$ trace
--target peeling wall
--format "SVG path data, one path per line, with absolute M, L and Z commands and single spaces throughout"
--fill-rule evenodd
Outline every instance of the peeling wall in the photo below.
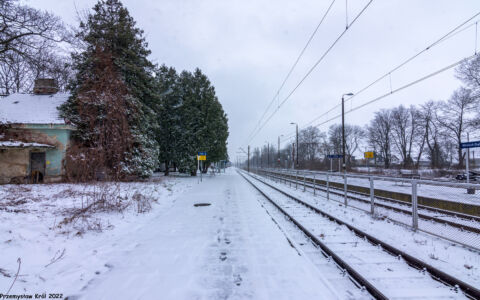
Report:
M 44 144 L 54 145 L 56 149 L 16 149 L 0 150 L 0 182 L 8 182 L 15 177 L 27 177 L 30 173 L 30 152 L 46 152 L 46 170 L 44 176 L 46 181 L 56 181 L 64 175 L 64 159 L 69 143 L 72 129 L 64 125 L 23 124 L 12 128 L 8 129 L 8 136 L 26 142 L 34 142 Z
M 12 179 L 18 177 L 23 178 L 28 174 L 29 160 L 29 149 L 8 149 L 6 150 L 0 150 L 0 183 L 10 183 Z

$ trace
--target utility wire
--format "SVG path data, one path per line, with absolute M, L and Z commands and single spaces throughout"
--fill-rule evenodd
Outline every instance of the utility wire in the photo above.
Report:
M 451 30 L 447 33 L 429 45 L 424 49 L 407 59 L 371 83 L 354 94 L 354 95 L 348 99 L 351 100 L 372 86 L 391 74 L 404 66 L 422 54 L 428 51 L 432 48 L 444 41 L 451 38 L 457 34 L 475 25 L 474 23 L 460 31 L 456 32 L 459 29 L 476 17 L 480 15 L 480 12 L 477 13 Z
M 347 27 L 337 38 L 323 54 L 315 63 L 298 83 L 291 91 L 284 100 L 280 103 L 276 109 L 266 120 L 253 135 L 249 138 L 248 143 L 258 134 L 276 113 L 285 102 L 288 101 L 293 94 L 303 83 L 310 75 L 313 71 L 332 49 L 364 12 L 374 0 L 370 0 L 363 8 L 355 17 L 352 21 Z
M 350 102 L 355 97 L 362 93 L 386 77 L 391 76 L 391 72 L 392 73 L 398 70 L 418 57 L 422 54 L 428 51 L 434 47 L 447 40 L 468 29 L 474 26 L 476 27 L 476 33 L 477 31 L 477 21 L 464 28 L 460 30 L 459 29 L 472 20 L 476 17 L 480 15 L 480 12 L 477 13 L 451 30 L 429 45 L 425 48 L 402 62 L 398 65 L 363 88 L 356 92 L 353 96 L 348 99 Z M 342 104 L 337 104 L 329 110 L 327 112 L 323 113 L 308 123 L 303 126 L 302 129 L 307 127 L 312 124 L 316 121 L 329 113 L 334 110 Z M 292 135 L 291 133 L 286 137 L 291 137 Z M 390 81 L 390 88 L 392 91 L 391 83 Z
M 346 114 L 350 113 L 380 100 L 396 93 L 402 90 L 417 84 L 437 75 L 442 73 L 457 66 L 463 62 L 468 61 L 479 55 L 478 53 L 471 56 L 462 59 L 452 64 L 438 70 L 425 76 L 413 81 L 398 88 L 392 91 L 370 100 L 347 111 L 344 113 Z M 338 118 L 341 117 L 341 113 L 331 118 L 313 126 L 318 127 Z
M 333 0 L 330 4 L 326 11 L 323 15 L 320 21 L 313 32 L 302 50 L 294 63 L 291 67 L 289 71 L 277 91 L 275 95 L 265 110 L 263 114 L 260 118 L 257 124 L 251 134 L 250 134 L 248 140 L 251 137 L 261 123 L 263 119 L 268 112 L 277 97 L 278 97 L 281 90 L 297 65 L 301 58 L 313 39 L 321 25 L 322 25 L 327 16 L 336 0 Z
M 345 115 L 352 112 L 362 108 L 368 105 L 378 101 L 396 93 L 402 90 L 417 84 L 446 71 L 453 68 L 466 61 L 468 61 L 480 55 L 479 52 L 473 55 L 462 59 L 452 64 L 438 70 L 425 76 L 413 81 L 398 88 L 392 91 L 370 100 L 347 111 L 345 111 Z M 341 117 L 343 114 L 338 114 L 333 117 L 315 125 L 312 126 L 318 127 L 336 119 Z M 284 138 L 284 141 L 290 139 L 295 135 L 290 134 Z

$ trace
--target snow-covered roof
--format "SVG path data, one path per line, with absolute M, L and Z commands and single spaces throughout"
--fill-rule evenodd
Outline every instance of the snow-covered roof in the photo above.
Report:
M 19 141 L 0 141 L 0 148 L 55 148 L 54 146 L 46 144 L 37 143 L 31 142 L 33 143 L 27 143 Z
M 15 93 L 2 98 L 0 98 L 0 123 L 40 124 L 65 124 L 65 121 L 60 116 L 57 108 L 62 104 L 66 102 L 70 95 L 67 93 L 58 93 L 51 95 L 25 94 Z

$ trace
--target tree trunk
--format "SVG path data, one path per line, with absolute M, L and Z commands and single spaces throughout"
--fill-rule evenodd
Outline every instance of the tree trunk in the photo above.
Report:
M 462 150 L 459 145 L 458 152 L 458 167 L 459 169 L 463 168 L 463 165 L 464 155 Z
M 169 175 L 169 163 L 166 159 L 165 164 L 165 168 L 164 175 L 167 176 Z

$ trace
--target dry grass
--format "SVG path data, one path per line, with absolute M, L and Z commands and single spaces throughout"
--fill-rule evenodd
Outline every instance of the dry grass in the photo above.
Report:
M 89 190 L 79 191 L 69 189 L 55 195 L 59 197 L 66 195 L 76 198 L 81 198 L 81 207 L 66 208 L 62 211 L 63 219 L 56 227 L 64 230 L 64 233 L 68 233 L 70 228 L 75 229 L 77 235 L 81 235 L 88 231 L 94 231 L 99 232 L 113 227 L 108 221 L 98 216 L 101 213 L 122 213 L 129 208 L 133 208 L 137 214 L 145 213 L 151 210 L 152 206 L 152 202 L 157 201 L 153 195 L 145 195 L 134 187 L 122 188 L 119 183 L 95 183 L 97 184 L 86 186 Z
M 157 182 L 132 183 L 118 182 L 95 182 L 87 184 L 42 185 L 43 189 L 38 189 L 33 186 L 9 186 L 4 189 L 0 197 L 0 211 L 12 213 L 35 213 L 42 217 L 46 215 L 53 215 L 51 229 L 67 234 L 72 233 L 81 235 L 88 231 L 94 231 L 99 232 L 113 227 L 109 222 L 109 214 L 124 214 L 127 210 L 139 214 L 148 213 L 152 208 L 152 202 L 156 202 L 157 187 L 163 186 Z

